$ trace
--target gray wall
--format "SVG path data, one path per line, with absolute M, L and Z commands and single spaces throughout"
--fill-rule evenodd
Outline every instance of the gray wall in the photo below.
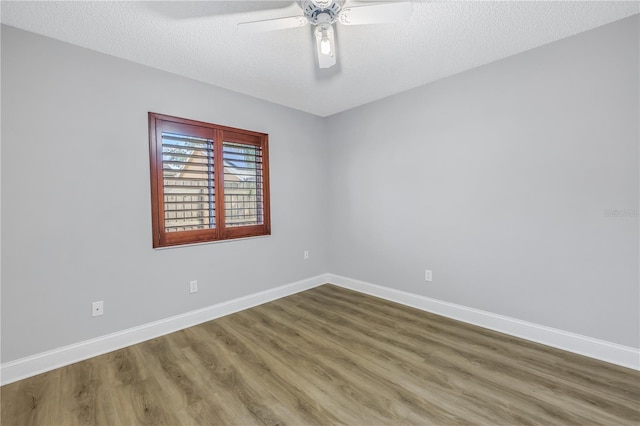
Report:
M 638 217 L 606 217 L 605 210 L 638 209 L 639 152 L 638 17 L 632 18 L 328 118 L 323 119 L 15 29 L 2 27 L 2 358 L 4 362 L 196 309 L 326 272 L 330 272 L 627 345 L 639 347 Z M 151 249 L 147 111 L 152 111 L 270 133 L 272 237 L 160 250 Z M 105 317 L 90 318 L 90 302 L 105 300 Z M 199 279 L 200 293 L 188 295 L 188 280 Z M 427 285 L 423 280 L 425 267 L 434 270 L 434 283 Z M 304 249 L 311 250 L 311 261 L 301 260 Z
M 325 258 L 326 158 L 322 136 L 324 121 L 320 118 L 8 27 L 2 27 L 2 359 L 5 362 L 307 278 L 329 270 Z M 162 113 L 270 133 L 272 232 L 270 237 L 161 250 L 152 250 L 148 150 L 147 111 Z M 91 301 L 105 300 L 105 316 L 91 319 Z M 187 283 L 197 278 L 200 292 L 189 296 Z M 304 262 L 302 252 L 308 248 L 312 259 Z
M 329 118 L 332 233 L 330 267 L 333 273 L 639 348 L 639 192 L 639 21 L 637 16 L 512 57 Z M 424 280 L 424 269 L 433 269 L 434 282 L 427 284 Z M 605 210 L 617 210 L 628 217 L 607 217 Z

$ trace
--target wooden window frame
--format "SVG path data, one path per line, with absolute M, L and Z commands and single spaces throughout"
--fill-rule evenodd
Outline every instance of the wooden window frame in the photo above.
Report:
M 270 235 L 271 231 L 270 224 L 269 164 L 268 155 L 268 134 L 149 112 L 149 129 L 152 225 L 153 247 L 157 248 Z M 167 232 L 165 228 L 164 187 L 162 144 L 162 131 L 173 129 L 180 132 L 189 127 L 189 135 L 203 137 L 213 140 L 213 153 L 215 201 L 215 227 L 207 229 Z M 257 225 L 225 226 L 224 167 L 223 142 L 237 143 L 259 147 L 262 155 L 262 223 Z

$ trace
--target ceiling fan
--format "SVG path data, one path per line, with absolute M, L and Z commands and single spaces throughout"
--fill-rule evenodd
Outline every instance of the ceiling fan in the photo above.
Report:
M 260 32 L 302 27 L 309 24 L 315 27 L 314 32 L 319 68 L 329 68 L 336 64 L 336 54 L 334 30 L 334 24 L 339 23 L 345 25 L 356 25 L 398 22 L 408 18 L 412 11 L 411 1 L 381 2 L 345 7 L 345 0 L 296 0 L 302 11 L 303 15 L 239 23 L 237 29 L 248 32 Z

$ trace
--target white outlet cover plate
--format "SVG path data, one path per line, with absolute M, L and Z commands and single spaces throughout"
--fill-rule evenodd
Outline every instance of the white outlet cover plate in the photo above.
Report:
M 104 314 L 104 306 L 103 301 L 92 302 L 92 317 L 101 316 Z
M 429 282 L 432 282 L 432 271 L 430 270 L 425 270 L 425 280 Z

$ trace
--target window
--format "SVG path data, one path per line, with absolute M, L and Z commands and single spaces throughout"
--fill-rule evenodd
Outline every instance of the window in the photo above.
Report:
M 150 158 L 152 203 L 153 248 L 270 234 L 268 151 L 268 135 L 261 133 L 157 114 L 149 113 Z

